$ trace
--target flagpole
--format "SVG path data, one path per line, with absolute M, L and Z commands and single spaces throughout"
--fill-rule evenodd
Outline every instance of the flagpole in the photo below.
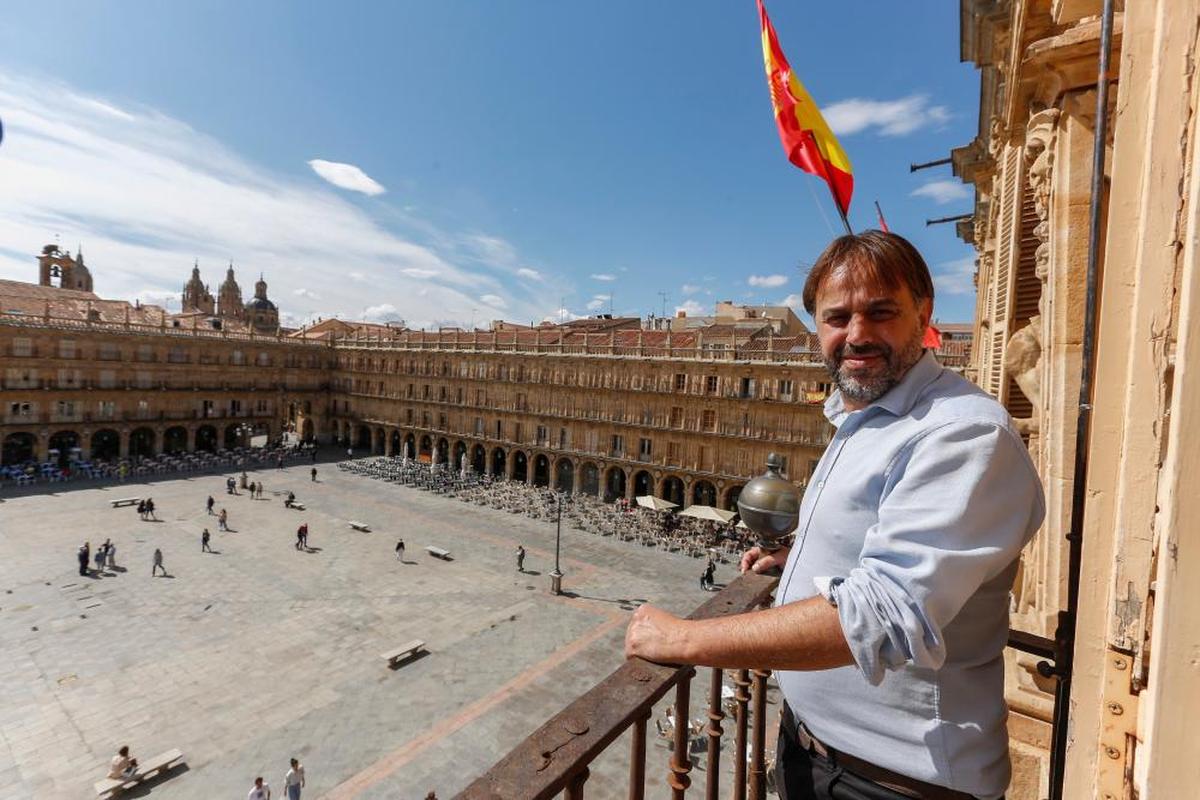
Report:
M 834 200 L 834 204 L 837 209 L 846 231 L 846 235 L 853 235 L 854 233 L 851 227 L 846 214 L 839 203 L 836 195 L 833 191 L 832 183 L 830 183 L 830 193 Z

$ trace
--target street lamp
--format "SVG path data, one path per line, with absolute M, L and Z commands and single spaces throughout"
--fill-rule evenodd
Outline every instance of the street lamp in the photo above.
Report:
M 254 432 L 254 427 L 247 423 L 242 423 L 235 427 L 235 432 L 238 436 L 243 446 L 247 446 L 249 437 Z
M 562 595 L 562 582 L 563 574 L 560 568 L 561 524 L 562 504 L 562 494 L 559 490 L 555 492 L 556 506 L 556 532 L 555 565 L 554 569 L 551 573 L 552 587 L 552 593 L 556 595 Z

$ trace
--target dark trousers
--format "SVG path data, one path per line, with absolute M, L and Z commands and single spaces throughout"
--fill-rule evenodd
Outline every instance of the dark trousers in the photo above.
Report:
M 789 714 L 785 714 L 780 727 L 776 758 L 776 784 L 781 800 L 910 800 L 919 795 L 899 793 L 844 769 L 831 760 L 803 748 L 797 740 L 795 732 L 788 723 Z

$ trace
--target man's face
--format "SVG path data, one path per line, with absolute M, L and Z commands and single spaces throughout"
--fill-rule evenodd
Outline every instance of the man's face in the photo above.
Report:
M 839 265 L 831 271 L 817 292 L 815 320 L 824 362 L 850 410 L 864 408 L 896 385 L 923 354 L 922 342 L 931 312 L 931 300 L 916 302 L 906 286 L 895 290 L 854 279 L 851 270 Z

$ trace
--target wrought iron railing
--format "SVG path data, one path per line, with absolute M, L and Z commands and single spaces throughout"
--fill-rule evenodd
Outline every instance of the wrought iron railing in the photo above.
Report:
M 592 763 L 627 730 L 632 730 L 628 798 L 642 800 L 648 776 L 646 758 L 647 725 L 654 707 L 671 689 L 675 689 L 673 754 L 663 773 L 675 800 L 681 800 L 692 784 L 688 723 L 694 667 L 658 665 L 638 659 L 627 662 L 548 721 L 456 796 L 459 800 L 543 800 L 564 793 L 568 800 L 582 800 Z M 763 800 L 766 788 L 766 684 L 769 673 L 764 670 L 735 670 L 735 698 L 733 761 L 734 772 L 729 794 L 735 800 Z M 753 610 L 768 602 L 778 579 L 749 573 L 737 579 L 690 615 L 689 619 L 713 618 Z M 707 764 L 705 772 L 705 797 L 714 800 L 720 796 L 720 759 L 725 713 L 722 709 L 723 670 L 712 668 L 708 688 Z

